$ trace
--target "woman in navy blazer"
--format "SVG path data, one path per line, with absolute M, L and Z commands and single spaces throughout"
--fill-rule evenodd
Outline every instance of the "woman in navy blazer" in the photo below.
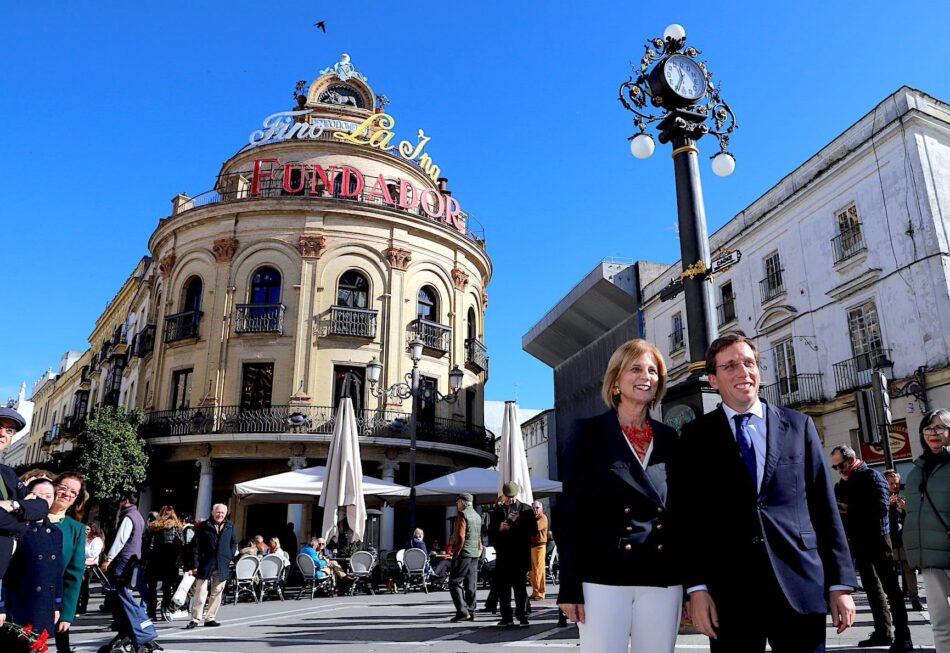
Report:
M 639 338 L 624 343 L 611 356 L 603 381 L 602 396 L 610 411 L 579 423 L 560 455 L 563 485 L 561 525 L 558 539 L 561 578 L 558 604 L 567 616 L 579 625 L 582 652 L 628 651 L 649 653 L 673 653 L 681 613 L 682 593 L 666 512 L 666 468 L 676 451 L 676 431 L 648 417 L 650 408 L 658 404 L 664 391 L 666 366 L 656 346 Z

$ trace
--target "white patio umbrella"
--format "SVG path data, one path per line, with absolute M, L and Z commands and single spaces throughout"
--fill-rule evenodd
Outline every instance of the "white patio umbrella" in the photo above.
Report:
M 460 493 L 467 492 L 472 494 L 476 504 L 493 504 L 499 495 L 498 488 L 500 475 L 498 470 L 472 467 L 459 470 L 421 484 L 417 486 L 417 495 L 420 505 L 452 505 L 455 499 Z M 532 477 L 530 483 L 535 500 L 562 493 L 562 482 L 544 478 Z
M 349 529 L 353 532 L 352 541 L 362 541 L 366 518 L 366 508 L 362 482 L 362 469 L 357 427 L 353 405 L 350 397 L 344 397 L 338 410 L 327 461 L 327 473 L 319 503 L 324 508 L 322 530 L 323 537 L 328 540 L 337 532 L 339 522 L 345 517 Z
M 520 491 L 515 497 L 521 501 L 529 504 L 533 502 L 533 495 L 523 436 L 517 412 L 517 405 L 515 401 L 506 401 L 501 434 L 501 445 L 498 469 L 498 496 L 501 496 L 504 483 L 514 481 L 519 485 Z
M 325 465 L 280 473 L 241 483 L 235 484 L 234 493 L 244 505 L 274 503 L 312 503 L 318 500 L 323 491 L 326 469 Z M 364 475 L 362 479 L 363 492 L 368 505 L 379 505 L 385 502 L 391 504 L 402 502 L 409 496 L 409 488 L 395 483 Z

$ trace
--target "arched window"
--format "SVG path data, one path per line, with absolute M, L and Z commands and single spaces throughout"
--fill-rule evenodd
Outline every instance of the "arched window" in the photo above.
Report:
M 203 285 L 200 277 L 193 276 L 185 283 L 184 290 L 182 297 L 181 312 L 199 311 L 201 307 L 201 298 Z
M 439 322 L 439 317 L 438 295 L 435 290 L 430 286 L 424 286 L 419 289 L 417 305 L 417 314 L 419 318 L 433 322 Z
M 369 287 L 367 279 L 362 273 L 357 270 L 348 270 L 339 279 L 336 305 L 345 307 L 365 309 L 368 305 L 368 293 Z
M 477 326 L 476 315 L 474 309 L 470 307 L 467 314 L 467 340 L 477 340 Z
M 278 304 L 280 301 L 281 283 L 281 274 L 275 269 L 271 267 L 262 267 L 256 271 L 252 278 L 248 303 L 256 305 L 273 304 Z

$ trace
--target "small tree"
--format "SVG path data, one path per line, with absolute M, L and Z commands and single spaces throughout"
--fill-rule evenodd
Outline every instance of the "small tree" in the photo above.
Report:
M 149 459 L 146 442 L 139 434 L 138 428 L 145 420 L 144 413 L 138 410 L 127 412 L 107 406 L 96 409 L 87 421 L 84 431 L 79 435 L 77 447 L 79 451 L 76 465 L 87 481 L 91 495 L 114 510 L 123 495 L 136 495 L 146 480 Z

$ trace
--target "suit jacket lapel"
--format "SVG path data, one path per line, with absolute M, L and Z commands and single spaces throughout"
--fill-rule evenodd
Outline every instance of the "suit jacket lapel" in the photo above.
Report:
M 658 492 L 646 474 L 639 460 L 637 460 L 621 429 L 615 413 L 611 411 L 603 415 L 603 430 L 606 438 L 611 472 L 616 474 L 627 483 L 661 504 L 662 502 Z M 656 447 L 654 443 L 654 456 L 656 452 Z
M 785 434 L 789 427 L 789 423 L 778 408 L 763 402 L 765 408 L 766 426 L 766 459 L 760 493 L 766 488 L 773 474 L 780 456 L 781 446 L 785 439 Z

